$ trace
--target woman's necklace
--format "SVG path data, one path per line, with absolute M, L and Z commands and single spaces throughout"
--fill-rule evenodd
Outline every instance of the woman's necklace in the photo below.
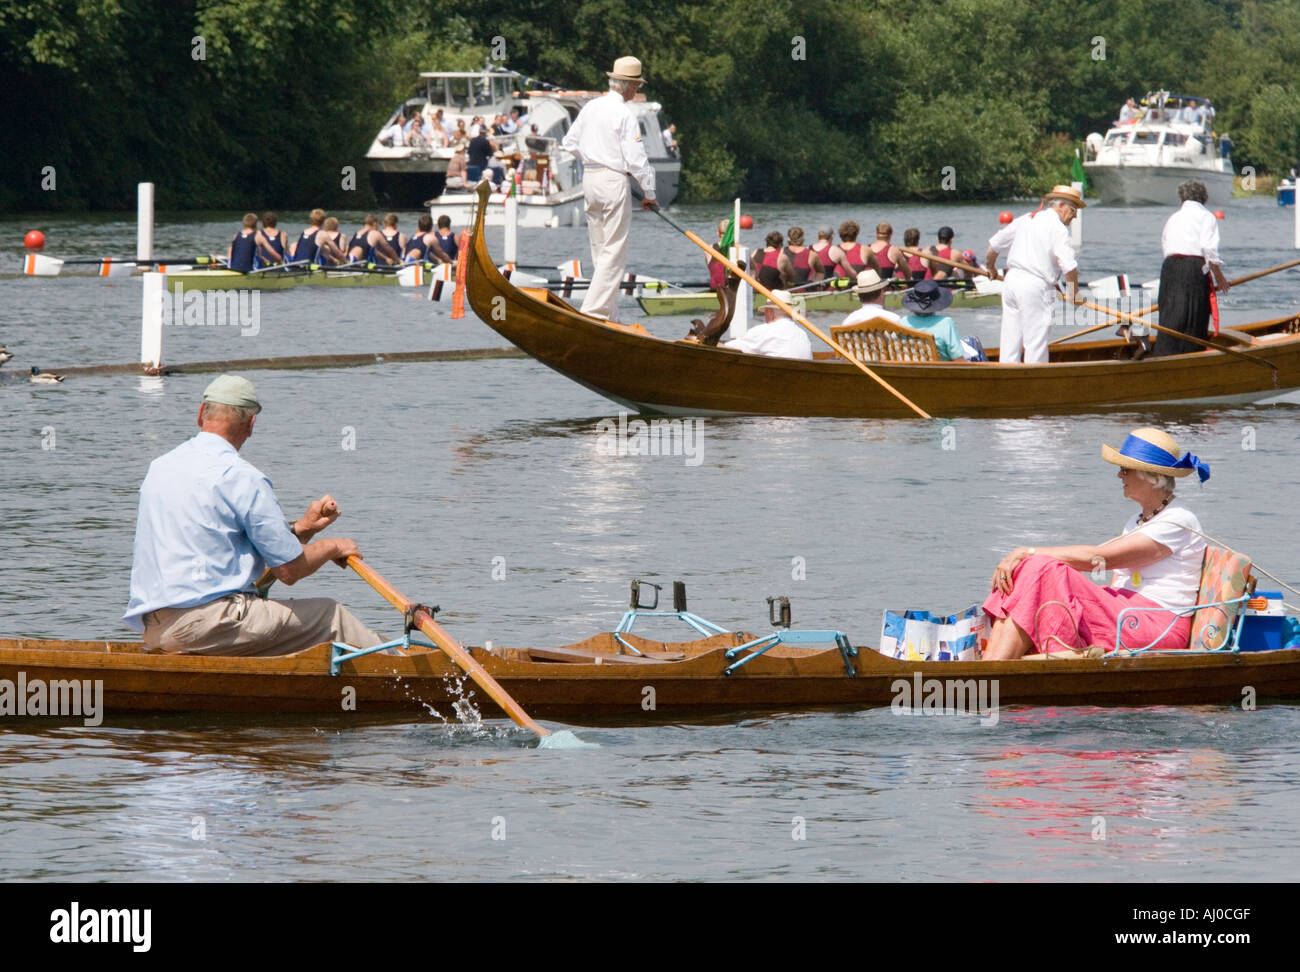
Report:
M 1141 525 L 1152 519 L 1157 515 L 1169 504 L 1173 497 L 1171 494 L 1157 507 L 1149 514 L 1141 514 L 1137 521 L 1137 525 Z

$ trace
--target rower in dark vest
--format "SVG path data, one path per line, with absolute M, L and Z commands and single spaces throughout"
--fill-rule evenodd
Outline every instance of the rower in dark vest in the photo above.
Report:
M 373 214 L 367 214 L 364 220 L 363 228 L 350 239 L 348 246 L 349 262 L 372 263 L 382 261 L 389 265 L 401 262 L 397 253 L 388 243 L 378 228 L 378 218 Z
M 291 259 L 296 262 L 316 263 L 318 247 L 316 237 L 325 219 L 325 213 L 323 209 L 318 208 L 311 211 L 309 218 L 309 226 L 305 228 L 291 250 Z
M 407 237 L 398 228 L 398 214 L 389 212 L 385 217 L 384 227 L 381 231 L 386 241 L 396 254 L 403 254 L 407 244 Z
M 273 212 L 266 212 L 262 218 L 262 228 L 255 236 L 256 251 L 254 259 L 254 269 L 284 265 L 287 246 L 287 237 L 283 230 L 278 229 L 278 215 Z
M 957 254 L 951 245 L 954 237 L 954 232 L 951 227 L 945 226 L 939 229 L 937 235 L 938 245 L 929 247 L 929 252 L 942 259 L 949 260 L 954 260 Z M 944 280 L 953 274 L 953 269 L 944 264 L 928 261 L 925 261 L 926 279 Z
M 255 237 L 257 233 L 257 218 L 255 214 L 249 213 L 243 217 L 241 230 L 234 238 L 228 252 L 227 265 L 230 269 L 243 273 L 250 273 L 254 267 L 254 260 L 256 249 Z
M 889 223 L 883 222 L 877 225 L 876 232 L 876 242 L 871 245 L 870 249 L 877 259 L 879 266 L 878 274 L 881 279 L 890 279 L 896 271 L 901 253 L 897 247 L 892 244 L 892 227 Z
M 332 216 L 325 219 L 321 230 L 315 234 L 314 241 L 317 247 L 316 260 L 317 265 L 328 267 L 342 265 L 348 261 L 348 254 L 343 244 L 344 240 L 343 235 L 339 229 L 338 219 Z
M 784 274 L 780 271 L 779 266 L 784 238 L 780 232 L 774 231 L 767 234 L 764 247 L 755 251 L 752 257 L 751 263 L 759 274 L 765 268 L 770 268 L 773 273 L 768 275 L 770 279 L 784 280 Z
M 810 281 L 813 272 L 811 261 L 814 257 L 811 249 L 803 245 L 804 233 L 802 227 L 790 227 L 787 236 L 787 246 L 782 250 L 778 264 L 783 279 L 788 280 L 791 286 L 800 286 Z
M 422 213 L 417 219 L 417 232 L 411 236 L 404 250 L 403 257 L 406 262 L 423 262 L 429 258 L 429 248 L 432 241 L 428 238 L 433 235 L 433 224 L 431 216 L 427 213 Z

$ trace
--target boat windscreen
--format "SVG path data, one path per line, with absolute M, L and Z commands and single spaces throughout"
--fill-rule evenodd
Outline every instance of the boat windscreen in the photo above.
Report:
M 1138 145 L 1154 145 L 1158 143 L 1160 138 L 1161 133 L 1157 131 L 1139 131 L 1134 133 L 1133 144 Z

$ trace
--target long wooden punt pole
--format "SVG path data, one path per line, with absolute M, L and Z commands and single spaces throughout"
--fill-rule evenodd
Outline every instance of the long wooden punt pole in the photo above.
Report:
M 990 271 L 961 262 L 941 257 L 927 252 L 900 245 L 899 250 L 910 255 L 940 263 L 954 268 L 989 277 L 991 279 L 995 279 Z
M 414 604 L 357 556 L 348 556 L 346 565 L 351 568 L 386 600 L 405 615 L 410 611 L 413 620 L 422 632 L 476 682 L 517 725 L 533 732 L 542 740 L 551 735 L 551 731 L 535 722 L 492 676 L 454 639 L 438 624 L 427 610 Z
M 919 407 L 871 369 L 849 353 L 828 335 L 802 317 L 792 308 L 726 256 L 714 248 L 693 232 L 682 227 L 664 213 L 660 207 L 653 210 L 672 226 L 711 255 L 738 276 L 742 278 L 788 316 L 832 348 L 842 357 L 867 375 L 922 418 L 931 419 L 931 415 Z
M 1107 314 L 1124 321 L 1149 327 L 1183 340 L 1200 345 L 1210 350 L 1225 352 L 1276 372 L 1277 365 L 1269 361 L 1253 357 L 1229 347 L 1217 345 L 1185 333 L 1142 319 L 1135 315 L 1111 309 L 1089 301 L 1081 301 L 1079 305 Z M 1060 298 L 1068 304 L 1072 301 L 1063 293 L 1059 293 Z

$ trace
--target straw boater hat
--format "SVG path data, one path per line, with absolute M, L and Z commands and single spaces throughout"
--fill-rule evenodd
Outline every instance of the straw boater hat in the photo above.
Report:
M 614 63 L 613 70 L 606 75 L 611 79 L 624 81 L 645 82 L 642 73 L 642 65 L 639 58 L 628 56 L 618 58 Z
M 1163 431 L 1153 428 L 1139 428 L 1132 432 L 1119 449 L 1103 444 L 1101 452 L 1105 461 L 1122 467 L 1181 478 L 1195 471 L 1202 483 L 1210 477 L 1210 467 L 1198 457 L 1181 450 L 1174 439 Z
M 869 268 L 857 274 L 857 282 L 853 290 L 856 295 L 871 294 L 883 289 L 887 286 L 887 281 L 881 278 L 874 269 Z
M 1075 190 L 1072 186 L 1062 185 L 1057 185 L 1048 193 L 1044 195 L 1043 200 L 1044 204 L 1056 199 L 1060 199 L 1070 203 L 1079 209 L 1086 208 L 1086 204 L 1083 199 L 1081 193 Z

